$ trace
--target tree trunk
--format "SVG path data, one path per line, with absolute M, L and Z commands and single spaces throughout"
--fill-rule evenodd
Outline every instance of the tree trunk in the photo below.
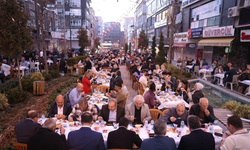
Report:
M 170 19 L 171 17 L 170 32 L 170 38 L 169 47 L 168 56 L 167 71 L 169 68 L 169 64 L 171 64 L 171 53 L 172 55 L 171 51 L 172 53 L 173 38 L 174 28 L 175 24 L 174 13 L 175 5 L 175 1 L 173 1 L 172 4 L 172 9 L 173 7 L 171 14 Z
M 18 73 L 19 87 L 21 91 L 23 91 L 22 86 L 21 77 L 20 73 L 20 69 L 19 56 L 17 56 L 17 61 L 18 69 Z
M 41 7 L 41 17 L 40 21 L 41 25 L 42 39 L 42 45 L 44 58 L 44 62 L 45 70 L 46 74 L 48 74 L 48 69 L 47 60 L 47 56 L 45 44 L 45 37 L 46 35 L 44 31 L 44 13 L 45 7 L 43 4 Z

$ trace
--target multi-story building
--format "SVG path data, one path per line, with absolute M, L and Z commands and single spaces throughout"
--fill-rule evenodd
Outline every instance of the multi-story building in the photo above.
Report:
M 105 36 L 104 34 L 103 40 L 103 44 L 104 42 L 106 46 L 108 43 L 108 45 L 112 44 L 112 47 L 115 48 L 120 48 L 121 41 L 123 41 L 124 37 L 124 35 L 123 37 L 124 32 L 121 32 L 121 28 L 120 23 L 116 22 L 108 22 L 104 23 L 104 31 L 109 31 Z
M 135 43 L 136 41 L 135 46 L 136 44 L 135 48 L 137 49 L 138 40 L 140 32 L 143 30 L 147 31 L 146 30 L 146 25 L 147 13 L 147 9 L 146 2 L 149 0 L 140 0 L 137 2 L 138 4 L 135 11 L 134 16 L 135 22 L 134 26 L 134 30 L 136 35 L 137 41 L 136 39 Z
M 96 22 L 97 20 L 95 16 L 95 12 L 93 8 L 91 7 L 89 8 L 90 14 L 90 20 L 89 35 L 89 40 L 91 41 L 90 44 L 91 42 L 91 47 L 94 47 L 94 40 L 97 36 L 96 29 Z
M 205 59 L 210 65 L 214 59 L 220 61 L 221 57 L 226 54 L 229 62 L 232 62 L 233 66 L 238 67 L 244 68 L 248 62 L 249 64 L 250 62 L 249 41 L 244 39 L 250 32 L 248 32 L 249 26 L 248 22 L 249 20 L 247 16 L 249 14 L 249 10 L 250 4 L 243 0 L 200 0 L 196 0 L 191 2 L 188 0 L 182 0 L 182 9 L 183 13 L 182 22 L 183 35 L 176 35 L 174 47 L 181 49 L 184 48 L 185 50 L 185 56 L 194 59 L 200 60 Z M 180 38 L 185 37 L 185 40 Z
M 130 39 L 129 35 L 128 31 L 130 31 L 128 29 L 130 28 L 129 25 L 130 24 L 133 19 L 134 21 L 134 17 L 128 17 L 124 18 L 124 28 L 123 26 L 124 30 L 124 39 L 125 41 L 123 42 L 128 43 L 129 41 L 129 37 Z
M 103 43 L 103 35 L 102 37 L 103 31 L 103 22 L 102 17 L 98 16 L 96 17 L 97 19 L 97 24 L 96 22 L 97 26 L 96 24 L 96 30 L 97 34 L 99 37 L 100 43 Z

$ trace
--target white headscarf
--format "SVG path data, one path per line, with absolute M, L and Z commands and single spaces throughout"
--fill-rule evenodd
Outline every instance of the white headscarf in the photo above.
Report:
M 205 86 L 200 83 L 196 83 L 196 88 L 197 86 L 196 90 L 202 90 L 204 87 Z

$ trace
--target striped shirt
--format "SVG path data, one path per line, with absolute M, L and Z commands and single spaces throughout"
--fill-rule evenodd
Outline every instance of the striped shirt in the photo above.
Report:
M 93 118 L 93 121 L 96 121 L 98 116 L 98 112 L 96 107 L 93 105 L 88 103 L 88 105 L 85 111 L 80 110 L 79 104 L 77 104 L 73 107 L 72 111 L 69 116 L 69 118 L 75 118 L 79 121 L 81 122 L 81 116 L 84 112 L 88 112 L 92 114 Z

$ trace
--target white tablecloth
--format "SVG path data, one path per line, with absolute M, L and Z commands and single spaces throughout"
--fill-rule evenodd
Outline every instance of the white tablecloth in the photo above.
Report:
M 224 86 L 223 82 L 224 74 L 215 74 L 214 77 L 216 77 L 220 78 L 220 80 L 219 85 Z
M 103 98 L 104 98 L 108 99 L 109 98 L 103 95 L 105 94 L 102 93 L 100 94 L 92 94 L 92 97 L 91 95 L 89 102 L 88 100 L 89 103 L 97 105 L 100 110 L 101 110 L 103 105 L 108 104 L 108 102 L 104 101 L 103 102 Z
M 250 80 L 245 80 L 241 82 L 241 83 L 249 85 L 249 89 L 247 93 L 244 95 L 250 95 Z
M 156 99 L 160 101 L 161 103 L 161 105 L 157 107 L 159 108 L 157 109 L 170 108 L 175 107 L 178 105 L 176 104 L 183 103 L 186 105 L 184 106 L 189 108 L 189 104 L 184 101 L 183 99 L 177 98 L 179 97 L 172 95 L 168 94 L 166 95 L 156 96 Z
M 167 132 L 166 136 L 168 136 L 174 139 L 177 147 L 178 147 L 181 137 L 185 135 L 190 133 L 189 129 L 186 126 L 182 128 L 177 128 L 177 131 L 179 131 L 180 129 L 181 133 L 179 137 L 177 132 L 173 130 L 173 125 L 167 125 Z M 57 125 L 59 124 L 65 127 L 65 136 L 67 140 L 69 132 L 77 130 L 81 128 L 81 124 L 78 121 L 69 123 L 68 121 L 62 120 L 57 120 Z M 153 129 L 153 125 L 148 124 L 148 129 L 146 129 L 144 125 L 144 127 L 138 128 L 139 130 L 138 134 L 142 140 L 149 138 L 149 134 L 147 133 L 154 133 Z M 109 131 L 110 132 L 116 130 L 113 126 L 103 126 L 105 127 L 98 126 L 98 127 L 96 131 L 102 133 L 105 144 L 107 141 Z M 219 149 L 220 144 L 221 140 L 221 137 L 214 136 L 216 147 L 216 149 Z M 42 123 L 47 119 L 39 119 L 38 123 Z M 95 130 L 96 124 L 93 124 L 91 127 L 92 130 Z M 136 129 L 130 125 L 128 126 L 128 130 L 133 129 L 131 128 Z M 214 129 L 218 129 L 220 128 L 222 130 L 219 126 L 217 126 L 213 125 Z M 60 134 L 60 130 L 56 131 Z M 213 131 L 217 132 L 216 130 Z M 206 131 L 205 128 L 204 131 Z M 105 133 L 103 132 L 106 131 Z
M 24 75 L 25 68 L 27 71 L 29 68 L 24 66 L 20 66 L 20 70 L 22 78 Z M 16 67 L 16 70 L 18 70 L 18 67 Z
M 202 79 L 207 80 L 206 78 L 206 74 L 212 74 L 210 73 L 214 70 L 211 68 L 207 69 L 201 69 L 199 70 L 199 74 L 203 73 L 203 75 Z

